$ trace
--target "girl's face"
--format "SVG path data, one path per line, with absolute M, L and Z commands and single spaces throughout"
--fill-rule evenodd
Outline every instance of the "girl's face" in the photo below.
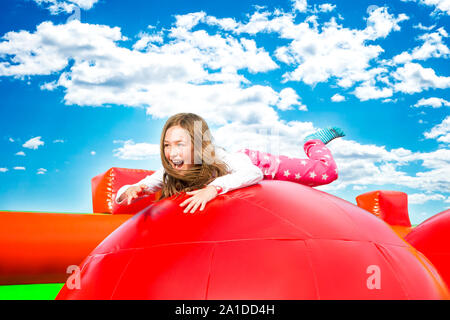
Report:
M 193 159 L 193 147 L 189 133 L 183 128 L 177 125 L 169 128 L 166 132 L 164 140 L 164 154 L 166 158 L 174 169 L 179 170 L 186 170 L 192 167 L 194 162 Z

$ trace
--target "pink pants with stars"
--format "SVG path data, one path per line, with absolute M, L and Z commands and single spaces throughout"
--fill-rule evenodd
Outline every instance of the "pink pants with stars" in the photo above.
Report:
M 277 156 L 267 153 L 247 149 L 239 150 L 249 156 L 253 164 L 259 167 L 262 171 L 264 175 L 264 179 L 275 180 L 282 180 L 294 182 L 314 187 L 316 186 L 328 184 L 337 179 L 337 167 L 333 158 L 329 150 L 321 140 L 309 140 L 304 145 L 304 151 L 309 159 L 303 159 L 291 158 L 283 155 Z

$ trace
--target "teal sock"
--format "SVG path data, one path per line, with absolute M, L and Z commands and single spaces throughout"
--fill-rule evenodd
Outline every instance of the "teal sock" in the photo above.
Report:
M 321 129 L 312 134 L 307 136 L 304 141 L 304 142 L 317 139 L 322 141 L 325 145 L 326 144 L 333 140 L 333 139 L 345 136 L 345 134 L 342 129 L 341 129 L 337 127 L 333 127 L 329 128 Z

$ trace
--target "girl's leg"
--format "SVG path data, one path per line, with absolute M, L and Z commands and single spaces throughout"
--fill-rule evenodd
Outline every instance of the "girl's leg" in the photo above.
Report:
M 268 179 L 273 180 L 279 167 L 280 161 L 279 157 L 271 154 L 259 151 L 251 150 L 247 149 L 243 149 L 238 151 L 246 154 L 251 160 L 253 164 L 261 169 L 264 175 L 264 179 Z
M 264 179 L 275 180 L 282 180 L 294 182 L 310 186 L 317 186 L 327 184 L 337 179 L 337 167 L 331 153 L 322 141 L 317 139 L 308 141 L 304 145 L 304 149 L 308 159 L 303 159 L 291 158 L 283 155 L 277 156 L 268 153 L 246 149 L 239 151 L 248 155 L 254 165 L 258 166 L 262 171 L 264 175 Z
M 322 141 L 316 139 L 308 141 L 304 144 L 304 150 L 308 158 L 309 159 L 299 159 L 287 157 L 282 155 L 278 157 L 280 160 L 278 169 L 273 179 L 291 181 L 310 186 L 316 186 L 328 184 L 337 179 L 338 177 L 337 166 L 329 150 Z
M 337 179 L 338 176 L 336 164 L 329 150 L 325 145 L 334 139 L 345 136 L 343 130 L 337 127 L 321 129 L 306 137 L 304 149 L 308 159 L 297 159 L 284 156 L 275 156 L 267 153 L 246 149 L 240 150 L 249 156 L 254 165 L 258 166 L 262 171 L 265 179 L 283 180 L 290 181 L 310 186 L 317 186 L 327 184 Z

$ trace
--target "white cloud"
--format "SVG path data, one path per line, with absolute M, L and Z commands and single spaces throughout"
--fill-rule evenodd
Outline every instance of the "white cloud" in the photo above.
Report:
M 210 17 L 206 18 L 207 23 L 220 26 L 237 34 L 247 33 L 253 35 L 259 33 L 278 33 L 280 38 L 291 40 L 289 44 L 276 48 L 275 57 L 281 62 L 295 69 L 286 72 L 283 76 L 284 81 L 300 81 L 313 86 L 320 82 L 325 82 L 335 77 L 340 87 L 349 88 L 356 82 L 369 80 L 375 75 L 367 70 L 370 66 L 371 61 L 375 60 L 383 50 L 379 45 L 368 44 L 368 42 L 376 39 L 385 37 L 392 31 L 398 31 L 400 22 L 408 18 L 403 14 L 396 16 L 390 14 L 384 6 L 371 11 L 367 20 L 367 27 L 362 30 L 345 28 L 337 23 L 334 17 L 319 28 L 317 20 L 312 16 L 307 17 L 304 22 L 295 23 L 295 14 L 278 11 L 273 12 L 263 11 L 258 11 L 252 14 L 247 23 L 237 22 L 233 19 L 227 21 Z M 293 2 L 294 9 L 301 5 L 302 11 L 307 10 L 306 2 Z
M 281 110 L 292 110 L 294 106 L 298 106 L 298 110 L 307 111 L 307 107 L 301 103 L 300 98 L 296 92 L 291 88 L 286 88 L 282 90 L 281 90 L 279 94 L 280 98 L 278 104 L 277 102 L 277 107 Z
M 362 101 L 367 101 L 365 100 L 384 98 L 389 97 L 393 95 L 393 93 L 392 89 L 388 88 L 384 88 L 380 89 L 378 87 L 365 83 L 365 84 L 355 89 L 354 94 Z
M 50 81 L 52 82 L 48 82 L 41 85 L 40 88 L 42 90 L 53 91 L 58 87 L 58 83 L 55 81 Z
M 244 89 L 237 85 L 233 84 L 219 84 L 203 86 L 199 86 L 182 84 L 172 84 L 172 86 L 161 86 L 155 89 L 154 94 L 148 98 L 152 101 L 147 109 L 147 113 L 160 118 L 166 117 L 185 110 L 185 106 L 189 106 L 191 112 L 199 114 L 209 122 L 220 125 L 230 122 L 239 122 L 248 124 L 253 123 L 271 123 L 278 118 L 278 114 L 271 106 L 276 104 L 280 99 L 279 95 L 271 87 L 265 86 L 254 86 Z
M 450 50 L 443 42 L 443 38 L 447 38 L 448 35 L 444 28 L 440 28 L 435 32 L 431 33 L 422 35 L 417 38 L 424 43 L 419 47 L 414 48 L 412 51 L 405 51 L 398 55 L 394 56 L 392 60 L 394 64 L 402 64 L 416 60 L 426 60 L 430 58 L 450 58 Z
M 37 170 L 37 174 L 45 174 L 47 171 L 48 170 L 44 168 L 40 168 Z
M 0 64 L 0 74 L 18 76 L 53 73 L 60 70 L 66 66 L 70 58 L 74 60 L 73 66 L 68 70 L 61 73 L 57 85 L 65 88 L 65 103 L 70 104 L 100 106 L 106 104 L 118 104 L 132 106 L 148 106 L 147 112 L 158 117 L 164 117 L 183 110 L 187 104 L 194 106 L 196 112 L 212 114 L 217 118 L 221 116 L 228 122 L 236 118 L 230 108 L 240 108 L 238 115 L 246 115 L 247 120 L 265 118 L 268 113 L 271 118 L 275 113 L 271 108 L 279 99 L 279 94 L 269 87 L 241 85 L 250 83 L 243 76 L 238 74 L 238 70 L 245 69 L 252 73 L 264 72 L 278 68 L 266 51 L 257 47 L 254 40 L 215 34 L 211 35 L 202 30 L 192 32 L 183 27 L 171 28 L 168 37 L 173 40 L 166 44 L 148 46 L 144 52 L 119 47 L 116 42 L 124 39 L 119 29 L 81 23 L 77 20 L 63 25 L 56 25 L 46 22 L 38 26 L 35 33 L 22 32 L 18 33 L 10 32 L 5 37 L 6 41 L 0 43 L 0 52 L 10 55 L 15 55 L 20 63 L 4 62 Z M 42 53 L 30 55 L 38 47 Z M 255 115 L 250 115 L 260 107 L 264 108 Z M 192 25 L 185 21 L 182 26 Z M 223 102 L 216 104 L 212 109 L 213 102 Z M 49 57 L 55 58 L 43 63 Z
M 336 102 L 341 102 L 346 100 L 347 99 L 343 96 L 337 93 L 338 94 L 336 94 L 331 97 L 331 101 Z
M 447 192 L 450 188 L 450 182 L 447 177 L 450 175 L 450 150 L 442 149 L 432 152 L 427 153 L 413 152 L 403 148 L 388 150 L 384 147 L 373 145 L 363 145 L 356 142 L 344 139 L 337 139 L 330 144 L 330 148 L 337 164 L 339 171 L 339 179 L 333 184 L 326 187 L 326 190 L 337 190 L 356 185 L 359 189 L 364 186 L 382 186 L 393 185 L 431 192 Z M 401 170 L 403 166 L 408 164 L 420 164 L 423 166 L 415 173 L 409 174 L 405 171 Z
M 182 28 L 186 30 L 190 30 L 191 29 L 199 23 L 200 22 L 205 20 L 206 14 L 205 12 L 196 12 L 194 13 L 190 13 L 182 15 L 177 15 L 175 16 L 176 20 L 175 24 L 177 28 Z
M 12 168 L 15 170 L 19 170 L 23 171 L 27 169 L 26 168 L 21 166 L 16 166 Z
M 411 204 L 422 204 L 428 201 L 433 201 L 431 200 L 438 201 L 446 200 L 449 199 L 441 194 L 429 194 L 419 193 L 415 193 L 413 194 L 409 194 L 408 197 L 408 203 Z
M 114 156 L 126 160 L 143 160 L 148 159 L 152 156 L 159 156 L 160 152 L 160 147 L 158 144 L 140 143 L 136 143 L 132 140 L 125 141 L 114 141 L 114 143 L 123 143 L 123 146 L 113 150 Z
M 370 64 L 384 50 L 378 45 L 368 45 L 368 41 L 387 36 L 391 31 L 399 30 L 399 23 L 408 18 L 402 14 L 395 16 L 389 13 L 384 6 L 371 11 L 367 19 L 367 27 L 362 30 L 345 28 L 332 19 L 319 30 L 317 20 L 313 26 L 306 22 L 295 24 L 295 14 L 278 11 L 272 13 L 259 10 L 252 15 L 247 23 L 238 22 L 230 18 L 219 19 L 207 16 L 205 12 L 197 12 L 176 16 L 174 27 L 166 30 L 167 34 L 155 30 L 153 34 L 141 33 L 132 50 L 119 46 L 119 42 L 125 40 L 119 28 L 81 23 L 77 20 L 58 26 L 46 21 L 39 25 L 34 33 L 24 31 L 7 33 L 0 45 L 0 54 L 12 58 L 0 63 L 0 75 L 18 77 L 55 74 L 67 67 L 71 58 L 74 62 L 71 67 L 60 74 L 59 79 L 41 85 L 41 90 L 53 90 L 59 87 L 65 88 L 65 104 L 100 106 L 107 104 L 116 104 L 132 106 L 149 106 L 148 113 L 158 116 L 168 114 L 161 109 L 167 105 L 172 105 L 171 110 L 181 108 L 180 101 L 171 95 L 175 86 L 187 100 L 205 106 L 207 101 L 201 101 L 197 96 L 191 97 L 190 92 L 204 92 L 199 97 L 209 96 L 208 92 L 214 92 L 222 101 L 221 95 L 228 95 L 223 89 L 232 86 L 239 96 L 246 95 L 250 83 L 240 71 L 245 69 L 251 73 L 267 72 L 279 68 L 265 49 L 257 46 L 255 40 L 231 35 L 220 32 L 212 34 L 202 29 L 191 31 L 200 23 L 217 25 L 238 35 L 245 33 L 253 35 L 259 32 L 278 32 L 281 38 L 292 40 L 290 44 L 278 48 L 275 52 L 276 57 L 294 69 L 283 74 L 284 81 L 302 81 L 311 86 L 334 78 L 341 87 L 348 88 L 358 82 L 363 82 L 363 86 L 353 92 L 364 100 L 391 97 L 392 88 L 377 88 L 375 80 L 388 83 L 387 71 L 382 68 L 370 68 Z M 281 93 L 266 89 L 274 98 L 265 99 L 264 108 L 274 106 L 273 100 L 281 97 Z M 246 107 L 253 104 L 244 100 L 235 107 Z M 278 108 L 289 108 L 285 100 L 281 99 Z M 297 99 L 298 109 L 304 110 L 308 109 Z M 294 6 L 303 4 L 307 8 L 307 2 L 295 2 Z M 222 115 L 229 115 L 225 109 Z M 202 112 L 204 106 L 197 109 Z
M 9 171 L 8 168 L 0 167 L 0 172 L 4 173 L 5 172 Z
M 414 105 L 412 106 L 417 108 L 420 107 L 426 107 L 439 108 L 445 106 L 450 106 L 450 102 L 445 100 L 445 99 L 434 97 L 430 97 L 432 98 L 422 98 Z
M 91 151 L 90 154 L 92 155 L 96 155 L 96 152 L 95 151 Z
M 319 11 L 322 12 L 329 12 L 333 11 L 336 7 L 336 5 L 333 5 L 328 3 L 324 3 L 324 4 L 319 5 Z
M 407 2 L 417 2 L 423 5 L 434 7 L 434 13 L 441 13 L 439 12 L 445 13 L 450 16 L 450 0 L 402 0 L 400 1 Z
M 376 74 L 368 70 L 371 61 L 377 58 L 384 50 L 378 45 L 368 44 L 369 41 L 386 37 L 390 32 L 400 30 L 399 23 L 408 18 L 403 13 L 396 17 L 388 13 L 387 8 L 381 7 L 370 12 L 367 21 L 367 27 L 362 30 L 346 28 L 336 23 L 334 17 L 322 26 L 320 30 L 304 22 L 297 25 L 293 24 L 293 17 L 285 15 L 283 21 L 279 16 L 269 21 L 266 17 L 265 30 L 279 31 L 281 38 L 293 39 L 289 45 L 280 47 L 274 52 L 277 59 L 296 68 L 292 71 L 289 71 L 283 75 L 284 81 L 302 81 L 310 85 L 314 85 L 320 82 L 325 82 L 334 77 L 340 87 L 349 88 L 357 82 L 371 80 Z M 386 96 L 385 89 L 382 96 Z
M 219 19 L 213 16 L 207 16 L 205 20 L 205 22 L 209 25 L 215 26 L 219 26 L 222 29 L 228 31 L 236 30 L 236 29 L 241 25 L 234 20 L 236 19 L 230 18 L 223 18 Z
M 63 12 L 68 13 L 72 13 L 76 6 L 81 9 L 88 10 L 92 8 L 94 4 L 100 0 L 42 0 L 33 0 L 39 5 L 48 6 L 46 7 L 50 12 L 51 14 L 56 15 Z
M 153 45 L 154 43 L 159 44 L 163 43 L 164 41 L 162 32 L 160 32 L 155 34 L 141 33 L 138 35 L 139 39 L 133 46 L 134 51 L 135 50 L 143 50 L 148 49 L 148 47 Z
M 414 63 L 406 63 L 404 66 L 397 68 L 393 75 L 397 82 L 394 85 L 394 90 L 410 94 L 419 92 L 433 88 L 437 88 L 444 89 L 450 87 L 450 77 L 440 76 L 436 75 L 435 71 L 430 68 L 423 68 L 420 64 Z
M 426 27 L 428 26 L 421 25 L 423 24 L 419 22 L 419 24 L 413 26 L 413 28 L 426 31 L 430 31 L 437 25 L 433 25 Z
M 124 40 L 118 27 L 112 28 L 107 26 L 83 24 L 76 20 L 60 25 L 54 25 L 50 22 L 44 22 L 37 26 L 36 30 L 33 34 L 27 31 L 9 32 L 3 36 L 4 41 L 0 42 L 0 56 L 9 56 L 13 58 L 0 62 L 0 76 L 8 76 L 21 77 L 29 75 L 48 75 L 60 71 L 68 65 L 69 59 L 74 58 L 77 66 L 84 63 L 96 62 L 104 65 L 115 55 L 119 56 L 120 49 L 116 47 L 115 41 Z M 45 89 L 54 89 L 55 84 L 44 84 Z
M 261 33 L 278 33 L 281 38 L 292 40 L 288 45 L 278 47 L 275 52 L 275 56 L 279 61 L 294 69 L 284 73 L 283 77 L 284 81 L 301 81 L 311 86 L 334 79 L 339 87 L 348 88 L 360 83 L 352 92 L 356 96 L 363 101 L 371 99 L 379 99 L 391 97 L 396 91 L 410 94 L 433 88 L 448 88 L 450 81 L 448 77 L 437 76 L 432 68 L 424 68 L 416 63 L 410 63 L 414 60 L 425 60 L 429 58 L 445 58 L 449 56 L 449 50 L 442 40 L 448 36 L 444 28 L 440 28 L 432 33 L 422 35 L 418 39 L 422 41 L 422 45 L 398 55 L 391 60 L 382 61 L 379 67 L 371 67 L 371 63 L 380 63 L 376 60 L 383 51 L 382 47 L 371 43 L 371 41 L 387 37 L 391 32 L 400 30 L 400 23 L 410 18 L 403 13 L 396 15 L 389 13 L 387 7 L 376 7 L 368 11 L 367 24 L 366 28 L 361 30 L 346 28 L 338 24 L 334 18 L 318 27 L 317 20 L 311 20 L 314 16 L 307 17 L 304 21 L 311 21 L 312 25 L 307 22 L 294 23 L 295 15 L 290 13 L 278 12 L 258 11 L 251 15 L 247 23 L 238 22 L 234 20 L 227 20 L 226 30 L 239 34 L 244 33 L 254 34 Z M 224 27 L 220 19 L 205 17 L 206 22 Z M 307 12 L 306 2 L 293 2 L 294 8 L 302 4 L 302 11 Z M 393 70 L 389 68 L 398 63 L 406 64 Z
M 39 148 L 37 147 L 44 145 L 44 142 L 42 141 L 40 136 L 27 140 L 22 146 L 25 148 L 33 149 L 35 150 Z
M 25 156 L 26 154 L 22 151 L 18 151 L 20 152 L 15 153 L 15 155 L 21 156 Z
M 264 72 L 278 68 L 275 62 L 271 59 L 269 54 L 262 48 L 257 48 L 255 40 L 243 38 L 236 38 L 229 36 L 222 36 L 218 34 L 212 35 L 208 34 L 205 30 L 200 30 L 192 32 L 188 31 L 184 28 L 172 28 L 169 37 L 174 38 L 173 42 L 163 46 L 158 50 L 152 51 L 160 54 L 185 55 L 187 60 L 191 60 L 190 64 L 198 64 L 202 67 L 206 67 L 215 70 L 219 70 L 233 72 L 240 69 L 246 69 L 253 73 Z
M 437 141 L 446 143 L 450 143 L 450 116 L 447 116 L 441 123 L 435 126 L 429 131 L 424 133 L 425 138 L 430 139 L 437 139 Z
M 367 38 L 372 40 L 380 38 L 384 38 L 388 35 L 393 31 L 399 31 L 400 29 L 399 23 L 405 20 L 407 20 L 410 18 L 404 14 L 399 14 L 397 18 L 393 15 L 388 13 L 387 7 L 380 7 L 370 11 L 369 16 L 367 19 L 367 28 L 363 31 L 367 34 Z
M 307 0 L 292 0 L 292 3 L 294 11 L 302 12 L 302 13 L 306 12 L 308 7 Z

